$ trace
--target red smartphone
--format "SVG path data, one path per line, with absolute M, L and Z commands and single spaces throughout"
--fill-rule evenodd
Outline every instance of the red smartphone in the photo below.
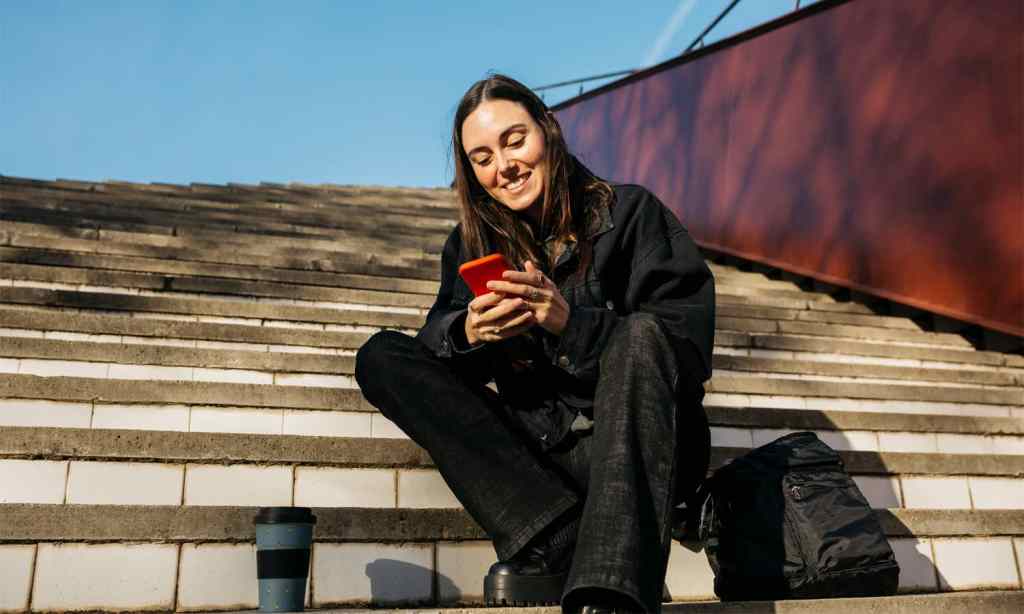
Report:
M 485 286 L 488 281 L 502 279 L 502 272 L 513 269 L 501 253 L 495 253 L 484 257 L 464 263 L 459 268 L 459 273 L 476 297 L 492 291 Z

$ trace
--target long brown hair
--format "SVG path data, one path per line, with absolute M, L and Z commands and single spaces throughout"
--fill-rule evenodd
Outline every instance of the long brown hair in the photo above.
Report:
M 494 74 L 470 86 L 456 109 L 452 134 L 452 148 L 456 162 L 453 186 L 460 206 L 461 232 L 462 242 L 472 259 L 499 251 L 515 266 L 519 267 L 527 259 L 533 260 L 549 277 L 554 263 L 549 261 L 541 243 L 547 236 L 554 236 L 560 250 L 574 234 L 577 239 L 581 257 L 577 271 L 582 272 L 588 263 L 591 250 L 584 233 L 585 215 L 591 193 L 611 207 L 614 196 L 611 186 L 594 175 L 570 153 L 557 120 L 540 98 L 525 85 L 503 74 Z M 539 236 L 535 236 L 532 227 L 519 215 L 497 202 L 478 182 L 462 143 L 461 132 L 463 122 L 483 101 L 506 100 L 521 104 L 540 127 L 545 139 L 548 173 L 544 191 Z

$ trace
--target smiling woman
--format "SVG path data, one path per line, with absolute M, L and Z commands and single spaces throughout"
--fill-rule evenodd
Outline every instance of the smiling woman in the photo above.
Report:
M 659 611 L 676 507 L 689 501 L 708 469 L 709 431 L 703 407 L 703 382 L 710 377 L 714 322 L 714 278 L 687 232 L 658 198 L 640 185 L 610 183 L 595 176 L 568 150 L 556 118 L 533 92 L 512 78 L 496 74 L 471 86 L 457 107 L 452 138 L 461 221 L 444 244 L 440 292 L 416 338 L 385 330 L 372 336 L 356 355 L 356 377 L 366 398 L 429 453 L 454 494 L 493 541 L 499 559 L 484 578 L 485 601 L 494 604 L 561 604 L 566 612 Z M 487 284 L 488 292 L 475 297 L 457 273 L 459 265 L 497 251 L 518 268 Z

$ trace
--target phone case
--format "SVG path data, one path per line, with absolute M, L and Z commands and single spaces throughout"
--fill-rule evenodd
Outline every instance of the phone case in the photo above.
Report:
M 459 268 L 459 273 L 476 297 L 491 291 L 485 284 L 491 280 L 501 280 L 503 271 L 512 269 L 502 254 L 496 253 L 462 264 Z

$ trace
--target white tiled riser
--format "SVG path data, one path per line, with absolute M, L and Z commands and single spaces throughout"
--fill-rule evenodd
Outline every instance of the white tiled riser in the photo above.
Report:
M 0 373 L 82 377 L 105 379 L 164 380 L 245 383 L 271 385 L 297 385 L 319 387 L 357 387 L 350 376 L 315 373 L 273 372 L 254 370 L 111 363 L 106 362 L 0 357 Z M 875 378 L 837 377 L 797 374 L 716 370 L 716 376 L 725 376 L 835 382 L 873 383 L 890 385 L 948 387 L 996 390 L 1005 390 L 1006 387 Z M 169 345 L 213 349 L 236 349 L 245 351 L 268 352 L 271 346 L 264 344 L 254 344 L 153 338 L 151 345 Z M 91 339 L 72 333 L 55 333 L 39 331 L 27 331 L 40 333 L 30 337 L 108 343 L 123 343 L 122 337 L 107 335 L 90 335 Z M 353 349 L 344 354 L 355 354 Z M 415 331 L 403 331 L 408 335 Z M 323 348 L 308 348 L 315 351 Z M 340 350 L 331 353 L 343 354 Z
M 0 373 L 35 375 L 46 377 L 82 377 L 98 379 L 120 379 L 158 381 L 190 381 L 340 388 L 356 388 L 357 384 L 352 376 L 315 373 L 269 372 L 253 370 L 210 368 L 183 366 L 137 365 L 130 364 L 40 359 L 22 359 L 0 358 Z
M 354 350 L 315 347 L 184 339 L 160 337 L 144 337 L 125 335 L 90 334 L 67 331 L 46 331 L 0 327 L 0 336 L 109 343 L 158 345 L 204 349 L 230 349 L 263 352 L 288 352 L 334 354 L 355 354 Z M 1024 369 L 965 363 L 951 363 L 911 359 L 903 359 L 843 354 L 825 354 L 767 350 L 752 348 L 725 347 L 715 347 L 715 354 L 747 356 L 759 358 L 774 358 L 852 364 L 937 368 L 951 370 L 951 378 L 955 378 L 957 370 L 988 371 L 1008 372 L 1024 376 Z M 312 326 L 319 330 L 346 332 L 376 332 L 379 327 L 312 323 L 238 318 L 224 318 L 200 316 L 181 316 L 186 319 L 205 318 L 204 322 L 226 322 L 267 326 L 305 328 Z M 178 319 L 175 315 L 136 313 L 134 317 L 157 319 Z M 72 313 L 90 313 L 89 311 L 70 308 L 62 308 L 57 311 Z M 895 383 L 915 383 L 909 380 L 878 380 Z M 393 329 L 409 334 L 416 334 L 414 329 Z M 936 382 L 915 382 L 919 385 L 934 385 Z M 134 315 L 130 312 L 118 312 L 119 315 Z M 963 387 L 985 387 L 966 385 Z M 749 372 L 736 372 L 737 375 Z
M 337 468 L 279 465 L 263 466 L 244 464 L 226 465 L 88 461 L 1 459 L 0 464 L 0 503 L 148 505 L 234 506 L 370 507 L 381 508 L 459 508 L 459 503 L 437 471 L 424 469 Z
M 884 431 L 830 430 L 813 430 L 821 440 L 834 449 L 844 451 L 941 453 L 952 454 L 985 454 L 1024 455 L 1024 437 L 1012 435 L 994 435 Z M 762 446 L 788 434 L 805 429 L 778 429 L 744 428 L 711 426 L 711 441 L 713 446 L 749 448 Z
M 357 350 L 309 346 L 262 344 L 158 337 L 147 337 L 123 335 L 96 335 L 62 331 L 43 331 L 28 329 L 0 328 L 0 337 L 41 338 L 59 340 L 110 343 L 122 343 L 128 345 L 140 345 L 165 346 L 204 349 L 228 349 L 244 351 L 293 353 L 306 353 L 332 355 L 355 355 Z
M 898 358 L 879 356 L 863 356 L 850 354 L 824 353 L 724 346 L 715 348 L 714 353 L 723 355 L 746 356 L 757 358 L 784 359 L 801 361 L 826 362 L 888 366 L 915 367 L 955 370 L 987 371 L 992 372 L 1006 372 L 1024 375 L 1024 369 L 1015 367 L 999 366 L 981 364 L 945 362 L 910 358 Z M 951 377 L 955 377 L 956 373 L 950 373 Z M 881 344 L 888 348 L 887 344 Z
M 156 608 L 182 611 L 218 608 L 251 609 L 258 606 L 255 544 L 79 544 L 44 543 L 0 546 L 0 563 L 6 571 L 0 581 L 0 610 L 26 610 L 30 594 L 34 610 L 84 609 L 92 605 L 129 609 Z M 441 604 L 480 603 L 483 578 L 495 555 L 490 541 L 477 540 L 462 542 L 388 544 L 378 543 L 314 543 L 306 594 L 308 607 L 369 603 L 376 606 L 425 604 L 437 599 Z M 899 590 L 906 592 L 1021 588 L 1017 559 L 1024 560 L 1024 540 L 1002 537 L 998 538 L 890 539 L 901 569 Z M 704 553 L 692 553 L 673 542 L 666 582 L 673 601 L 713 599 L 713 578 Z
M 988 417 L 1013 417 L 1024 418 L 1024 407 L 1018 406 L 971 403 L 955 403 L 932 401 L 915 401 L 818 397 L 781 396 L 711 392 L 706 395 L 703 401 L 704 406 L 736 407 L 747 408 L 804 409 L 826 411 L 850 411 L 913 414 Z
M 747 371 L 738 371 L 719 368 L 714 370 L 714 376 L 790 379 L 795 379 L 809 381 L 849 383 L 876 384 L 911 386 L 921 386 L 991 390 L 1007 390 L 1007 386 L 988 385 L 957 382 L 956 381 L 944 382 L 921 380 L 850 376 L 834 376 L 813 374 Z M 951 373 L 950 377 L 955 378 L 957 373 Z
M 246 464 L 226 465 L 128 462 L 0 459 L 0 503 L 160 505 L 238 505 L 242 506 L 291 505 L 317 507 L 456 508 L 462 507 L 438 472 L 431 469 L 337 468 L 280 465 L 262 466 Z M 945 509 L 1024 509 L 1024 478 L 904 475 L 900 476 L 853 476 L 874 508 Z
M 115 315 L 138 319 L 225 324 L 242 326 L 310 330 L 334 332 L 377 332 L 381 327 L 365 325 L 339 324 L 251 318 L 198 315 L 186 315 L 146 312 L 126 312 L 114 312 Z M 54 331 L 47 333 L 46 338 L 68 340 L 80 340 L 111 342 L 118 343 L 120 339 L 131 336 L 97 334 L 93 335 L 78 335 L 72 332 Z M 108 314 L 111 312 L 100 312 L 70 308 L 43 309 L 41 310 L 62 313 Z M 19 336 L 12 332 L 10 336 Z M 413 329 L 399 329 L 408 331 Z M 19 329 L 9 329 L 15 331 Z
M 408 438 L 395 424 L 379 413 L 371 412 L 278 409 L 270 408 L 185 405 L 114 404 L 15 399 L 0 399 L 0 426 L 17 426 L 157 430 L 189 432 L 214 432 L 285 435 L 391 438 Z
M 114 404 L 13 399 L 0 399 L 0 426 L 24 426 L 155 430 L 320 436 L 408 438 L 395 424 L 377 412 L 303 410 L 192 405 Z M 1023 436 L 878 431 L 817 431 L 818 436 L 834 449 L 879 452 L 915 452 L 930 453 L 1024 455 L 1024 440 Z M 712 444 L 716 446 L 749 448 L 762 445 L 793 431 L 789 429 L 761 429 L 712 426 L 711 430 Z

